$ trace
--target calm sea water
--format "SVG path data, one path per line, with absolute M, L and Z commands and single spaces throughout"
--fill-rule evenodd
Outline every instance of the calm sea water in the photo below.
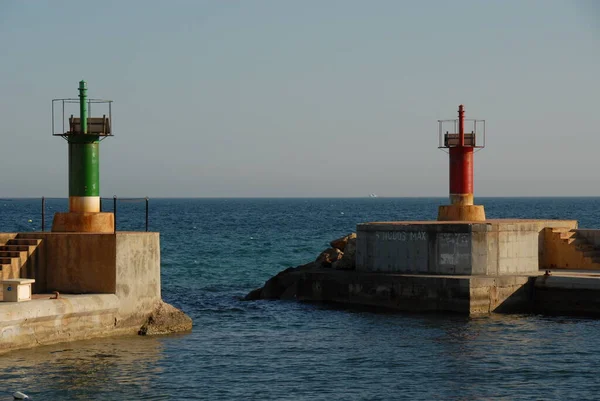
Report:
M 369 221 L 435 219 L 438 205 L 446 199 L 150 199 L 150 229 L 161 232 L 163 299 L 187 312 L 194 320 L 194 330 L 190 334 L 161 337 L 111 338 L 56 345 L 0 355 L 0 400 L 9 400 L 13 391 L 23 391 L 36 400 L 304 400 L 589 400 L 600 399 L 600 349 L 598 343 L 600 320 L 514 315 L 472 319 L 453 316 L 407 314 L 325 305 L 275 301 L 242 302 L 241 297 L 281 270 L 312 260 L 332 239 L 355 230 L 356 223 Z M 478 198 L 486 207 L 487 218 L 553 218 L 578 219 L 582 228 L 600 228 L 600 198 Z M 0 200 L 0 231 L 36 231 L 40 229 L 40 200 Z M 140 230 L 144 229 L 144 203 L 118 203 L 118 229 Z M 51 223 L 52 212 L 66 210 L 66 200 L 48 200 L 47 228 Z M 106 211 L 112 209 L 112 200 L 103 205 Z

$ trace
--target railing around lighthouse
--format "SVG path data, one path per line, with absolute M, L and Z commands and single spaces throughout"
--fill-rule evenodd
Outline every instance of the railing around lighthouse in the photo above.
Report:
M 485 120 L 469 119 L 464 119 L 465 141 L 466 146 L 475 148 L 475 151 L 479 150 L 485 147 L 486 133 L 486 124 Z M 438 148 L 444 150 L 458 145 L 459 141 L 459 119 L 452 119 L 450 120 L 438 120 L 438 140 L 439 138 Z
M 112 212 L 114 213 L 115 229 L 115 233 L 117 230 L 117 218 L 118 204 L 119 202 L 128 203 L 138 203 L 145 202 L 145 231 L 148 232 L 149 230 L 149 197 L 139 198 L 118 198 L 116 195 L 111 198 L 100 198 L 101 211 L 103 211 L 102 205 L 102 201 L 108 201 L 112 200 Z M 46 200 L 64 200 L 64 198 L 55 198 L 41 197 L 41 231 L 44 232 L 46 227 L 45 228 L 46 214 Z

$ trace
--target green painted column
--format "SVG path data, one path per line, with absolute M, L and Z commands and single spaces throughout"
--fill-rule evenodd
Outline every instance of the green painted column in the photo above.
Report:
M 70 212 L 100 212 L 99 183 L 99 135 L 88 134 L 87 83 L 82 80 L 79 84 L 80 118 L 80 132 L 69 136 L 68 140 L 69 146 L 69 206 Z

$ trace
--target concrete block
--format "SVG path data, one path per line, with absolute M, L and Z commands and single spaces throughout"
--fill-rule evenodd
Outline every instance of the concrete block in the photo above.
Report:
M 31 286 L 35 281 L 34 279 L 16 278 L 18 279 L 6 279 L 2 281 L 3 293 L 3 302 L 17 302 L 30 301 L 32 293 Z
M 450 222 L 397 222 L 365 223 L 357 225 L 357 270 L 362 271 L 402 273 L 475 275 L 536 274 L 539 268 L 538 258 L 541 253 L 540 246 L 543 242 L 543 227 L 576 227 L 575 221 L 519 220 L 509 220 L 489 220 L 484 223 Z

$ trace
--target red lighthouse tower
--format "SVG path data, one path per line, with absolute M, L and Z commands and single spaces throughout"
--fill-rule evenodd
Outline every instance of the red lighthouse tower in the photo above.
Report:
M 439 206 L 438 221 L 485 221 L 485 208 L 481 205 L 474 205 L 473 192 L 473 158 L 474 150 L 484 148 L 485 144 L 485 120 L 465 120 L 464 115 L 464 105 L 459 105 L 458 120 L 439 120 L 439 148 L 448 149 L 449 157 L 449 173 L 450 205 Z M 471 131 L 465 134 L 465 123 Z

